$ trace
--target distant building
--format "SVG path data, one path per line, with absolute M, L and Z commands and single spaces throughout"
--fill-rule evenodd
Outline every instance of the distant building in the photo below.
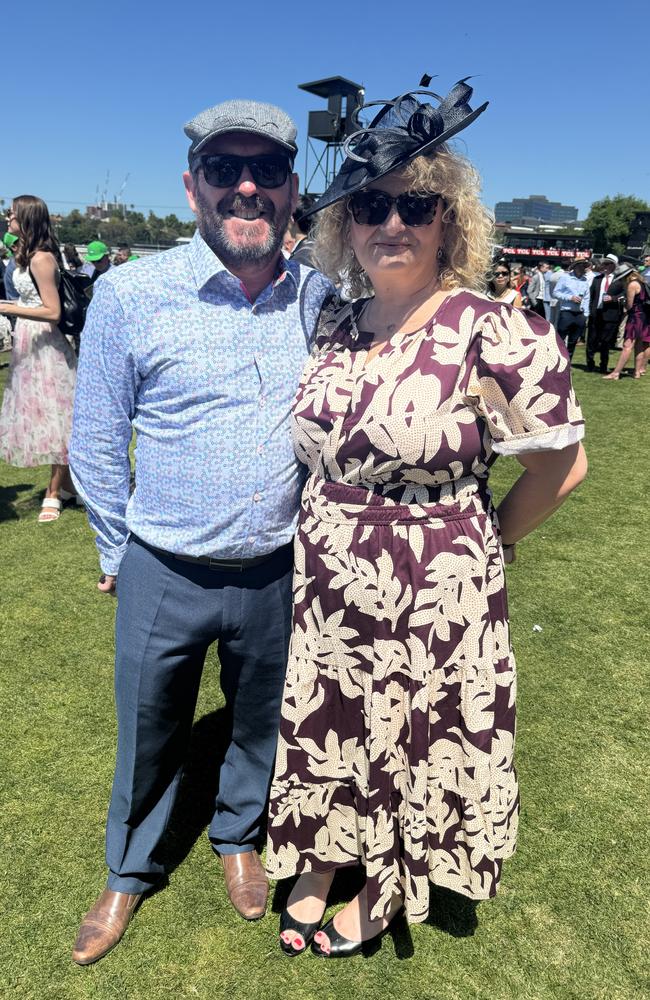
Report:
M 109 221 L 111 217 L 124 216 L 125 212 L 125 205 L 121 203 L 113 203 L 103 202 L 103 204 L 87 206 L 85 213 L 87 218 L 102 221 Z
M 509 202 L 498 202 L 495 207 L 495 218 L 497 223 L 502 222 L 517 224 L 538 223 L 542 222 L 559 223 L 575 222 L 578 217 L 578 209 L 573 206 L 569 206 L 556 202 L 551 202 L 543 195 L 531 195 L 527 198 L 516 198 Z

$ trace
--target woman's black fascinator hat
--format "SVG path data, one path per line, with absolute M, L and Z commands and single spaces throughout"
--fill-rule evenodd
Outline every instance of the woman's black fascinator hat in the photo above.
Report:
M 304 215 L 308 216 L 359 190 L 421 155 L 429 155 L 437 148 L 472 123 L 488 106 L 489 101 L 474 110 L 468 104 L 474 90 L 467 84 L 468 77 L 458 82 L 444 98 L 429 90 L 417 90 L 403 94 L 391 101 L 374 101 L 364 105 L 355 112 L 356 123 L 360 125 L 357 115 L 367 108 L 381 104 L 382 108 L 367 127 L 361 127 L 346 139 L 343 145 L 346 158 L 332 183 L 318 200 Z M 438 103 L 437 107 L 419 100 L 423 95 L 434 98 Z M 428 87 L 432 78 L 425 75 L 420 82 L 420 87 Z

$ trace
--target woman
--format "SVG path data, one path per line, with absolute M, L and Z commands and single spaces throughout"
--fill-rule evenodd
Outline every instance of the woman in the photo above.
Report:
M 503 859 L 514 851 L 519 796 L 513 764 L 515 665 L 509 645 L 503 554 L 553 512 L 586 474 L 581 414 L 572 392 L 567 354 L 546 320 L 478 294 L 489 261 L 490 221 L 478 198 L 478 179 L 472 167 L 443 143 L 485 109 L 470 110 L 471 89 L 461 81 L 435 110 L 413 93 L 385 106 L 369 127 L 349 139 L 348 157 L 334 182 L 317 204 L 316 244 L 322 268 L 358 296 L 322 328 L 294 404 L 296 452 L 309 468 L 296 540 L 293 629 L 269 815 L 267 869 L 274 878 L 300 875 L 282 915 L 280 945 L 291 956 L 307 947 L 324 958 L 348 956 L 385 930 L 401 906 L 411 922 L 427 918 L 430 880 L 478 900 L 495 895 Z M 335 868 L 360 865 L 366 869 L 363 890 L 318 932 Z M 488 471 L 498 453 L 518 456 L 525 471 L 494 514 L 487 485 Z
M 19 237 L 15 252 L 16 265 L 13 280 L 20 297 L 16 302 L 0 301 L 0 314 L 17 317 L 14 333 L 9 381 L 5 389 L 0 418 L 0 456 L 12 466 L 26 467 L 51 463 L 51 475 L 38 519 L 39 523 L 50 523 L 60 516 L 62 494 L 67 497 L 74 493 L 68 466 L 67 448 L 70 433 L 76 369 L 76 359 L 73 349 L 57 327 L 61 311 L 58 289 L 61 259 L 46 204 L 36 196 L 24 195 L 14 199 L 8 218 L 10 232 Z
M 522 308 L 523 302 L 521 295 L 516 287 L 512 287 L 513 278 L 510 266 L 505 260 L 500 260 L 496 262 L 488 288 L 490 297 L 497 301 L 501 301 Z
M 69 270 L 73 274 L 84 274 L 83 266 L 83 262 L 80 257 L 74 244 L 69 243 L 64 245 L 63 250 L 63 254 Z
M 647 304 L 649 299 L 647 288 L 639 272 L 633 270 L 625 276 L 627 317 L 625 327 L 623 347 L 617 363 L 612 372 L 602 377 L 607 380 L 618 380 L 627 363 L 633 348 L 635 353 L 635 367 L 634 378 L 638 379 L 645 373 L 650 353 L 650 323 L 648 319 Z

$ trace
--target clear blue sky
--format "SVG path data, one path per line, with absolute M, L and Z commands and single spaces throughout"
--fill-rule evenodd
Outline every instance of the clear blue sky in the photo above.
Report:
M 3 14 L 3 91 L 0 196 L 6 200 L 20 193 L 40 194 L 55 212 L 91 204 L 109 169 L 108 197 L 112 197 L 130 175 L 122 198 L 139 209 L 188 216 L 181 179 L 187 146 L 181 125 L 199 111 L 226 98 L 247 96 L 279 104 L 293 116 L 299 126 L 299 170 L 303 172 L 308 110 L 324 109 L 325 103 L 297 89 L 299 83 L 337 74 L 364 84 L 367 99 L 388 98 L 417 85 L 423 72 L 438 76 L 431 86 L 443 94 L 462 76 L 474 75 L 475 102 L 491 101 L 486 113 L 464 133 L 462 144 L 483 175 L 485 204 L 535 193 L 576 206 L 583 218 L 593 200 L 618 192 L 650 199 L 650 141 L 647 75 L 648 0 L 582 3 L 442 2 L 435 0 L 379 0 L 373 3 L 333 0 L 324 3 L 262 0 L 195 0 L 172 4 L 162 0 L 86 0 L 82 3 L 31 0 L 8 4 Z

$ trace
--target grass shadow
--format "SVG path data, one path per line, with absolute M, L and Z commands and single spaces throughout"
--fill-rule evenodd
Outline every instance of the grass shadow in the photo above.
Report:
M 473 936 L 478 926 L 477 902 L 450 890 L 435 886 L 430 887 L 429 913 L 426 923 L 453 937 L 460 938 Z
M 21 500 L 20 494 L 29 491 L 33 491 L 33 484 L 29 483 L 20 483 L 10 486 L 5 486 L 0 488 L 0 521 L 13 519 L 18 520 L 20 516 L 14 505 Z M 21 506 L 27 506 L 31 507 L 36 506 L 36 503 L 28 504 L 23 502 Z
M 229 745 L 232 727 L 232 717 L 227 708 L 223 707 L 198 719 L 193 726 L 183 776 L 164 842 L 161 846 L 161 859 L 169 876 L 183 862 L 212 819 L 215 808 L 215 800 L 218 793 L 220 769 Z

